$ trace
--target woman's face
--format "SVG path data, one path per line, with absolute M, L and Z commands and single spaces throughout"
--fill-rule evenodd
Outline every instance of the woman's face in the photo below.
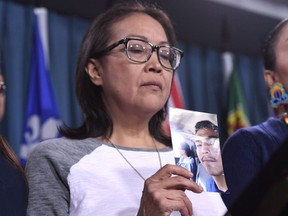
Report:
M 0 93 L 0 121 L 1 121 L 4 115 L 5 111 L 5 99 L 6 97 L 4 93 Z M 4 79 L 2 75 L 0 73 L 0 85 L 2 85 L 4 83 Z
M 173 71 L 165 69 L 159 63 L 156 52 L 154 52 L 148 62 L 144 63 L 136 63 L 127 59 L 124 48 L 124 44 L 121 44 L 105 55 L 101 60 L 95 60 L 95 72 L 97 77 L 93 78 L 93 74 L 89 73 L 91 79 L 94 84 L 102 86 L 104 99 L 107 107 L 112 114 L 117 113 L 134 113 L 139 116 L 143 114 L 150 117 L 163 108 L 169 96 L 173 75 Z M 124 38 L 129 37 L 143 39 L 155 45 L 164 44 L 168 44 L 166 35 L 164 30 L 160 23 L 151 17 L 147 15 L 139 13 L 134 13 L 118 22 L 114 23 L 111 28 L 112 37 L 109 43 L 109 45 L 114 43 Z
M 282 30 L 280 34 L 280 36 L 275 46 L 276 66 L 275 72 L 276 77 L 276 81 L 277 81 L 283 84 L 287 92 L 288 90 L 288 23 L 287 23 Z

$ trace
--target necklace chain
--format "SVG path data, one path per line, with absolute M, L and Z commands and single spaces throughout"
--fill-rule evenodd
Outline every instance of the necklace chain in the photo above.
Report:
M 133 166 L 130 162 L 123 154 L 117 146 L 118 145 L 116 145 L 110 141 L 111 140 L 107 138 L 108 143 L 110 143 L 118 152 L 122 157 L 130 166 L 145 182 L 145 179 L 141 173 Z M 153 137 L 153 142 L 155 146 L 156 151 L 157 151 L 159 162 L 160 168 L 162 168 L 162 163 L 160 155 L 160 153 L 157 146 L 154 138 Z

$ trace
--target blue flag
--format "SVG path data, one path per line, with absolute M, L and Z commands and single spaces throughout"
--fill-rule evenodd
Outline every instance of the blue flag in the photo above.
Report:
M 58 137 L 59 135 L 57 127 L 61 124 L 60 118 L 52 88 L 49 78 L 46 65 L 43 47 L 41 40 L 38 23 L 38 19 L 36 15 L 34 15 L 33 45 L 32 58 L 30 79 L 28 100 L 25 118 L 24 125 L 23 135 L 21 144 L 20 157 L 22 165 L 25 166 L 27 158 L 36 144 L 46 139 Z

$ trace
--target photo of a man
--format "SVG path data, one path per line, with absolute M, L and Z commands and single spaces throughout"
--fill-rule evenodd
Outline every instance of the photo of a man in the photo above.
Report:
M 196 148 L 197 156 L 204 167 L 211 177 L 207 179 L 205 185 L 206 191 L 213 192 L 219 192 L 223 193 L 227 191 L 227 187 L 225 179 L 222 161 L 220 145 L 219 137 L 219 133 L 218 126 L 214 124 L 208 120 L 203 120 L 196 123 L 195 128 L 195 136 L 194 141 Z
M 177 166 L 178 165 L 186 168 L 194 174 L 192 180 L 203 187 L 206 192 L 213 192 L 226 193 L 228 189 L 226 184 L 222 161 L 219 133 L 217 122 L 217 115 L 209 113 L 188 110 L 176 108 L 169 108 L 169 119 L 174 155 Z

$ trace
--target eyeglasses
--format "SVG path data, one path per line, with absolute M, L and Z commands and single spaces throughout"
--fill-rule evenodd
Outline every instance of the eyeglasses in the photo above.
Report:
M 176 70 L 180 64 L 181 59 L 183 56 L 183 51 L 177 48 L 167 45 L 154 45 L 146 40 L 135 38 L 124 38 L 114 43 L 103 50 L 98 52 L 93 56 L 98 57 L 110 51 L 121 44 L 125 44 L 125 53 L 128 59 L 134 62 L 143 63 L 148 62 L 154 51 L 157 51 L 157 56 L 161 66 L 169 70 Z
M 196 139 L 195 138 L 194 142 L 196 146 L 196 148 L 201 148 L 204 144 L 208 146 L 213 146 L 215 145 L 216 147 L 216 144 L 219 144 L 219 138 L 217 137 L 201 137 L 200 139 L 200 137 Z
M 4 82 L 2 81 L 0 81 L 0 93 L 1 95 L 5 95 L 6 91 L 6 86 Z

